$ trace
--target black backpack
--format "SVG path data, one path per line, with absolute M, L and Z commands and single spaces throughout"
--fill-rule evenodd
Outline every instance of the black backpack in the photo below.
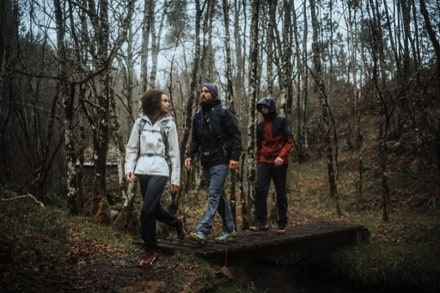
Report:
M 225 116 L 225 114 L 227 107 L 222 104 L 218 104 L 220 105 L 215 106 L 212 111 L 209 115 L 209 120 L 208 124 L 210 132 L 215 136 L 224 138 L 223 128 Z M 203 109 L 199 109 L 196 114 L 197 126 L 199 129 L 199 133 L 203 132 L 201 130 L 203 126 Z

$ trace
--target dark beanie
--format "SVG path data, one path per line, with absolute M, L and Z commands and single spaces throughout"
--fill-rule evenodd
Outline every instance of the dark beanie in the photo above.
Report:
M 213 83 L 205 82 L 201 87 L 205 86 L 206 87 L 208 88 L 211 93 L 212 97 L 215 99 L 217 99 L 218 95 L 218 87 Z

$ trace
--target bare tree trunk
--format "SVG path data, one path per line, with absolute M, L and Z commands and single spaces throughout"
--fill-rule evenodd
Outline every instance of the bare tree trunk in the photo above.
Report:
M 168 7 L 167 1 L 165 1 L 161 10 L 161 13 L 157 12 L 156 11 L 155 3 L 153 3 L 154 7 L 152 8 L 153 12 L 154 18 L 151 23 L 151 38 L 152 48 L 151 52 L 152 56 L 152 67 L 150 72 L 149 83 L 149 87 L 152 88 L 156 87 L 156 82 L 158 66 L 158 58 L 161 47 L 161 38 L 163 31 L 165 17 L 167 13 L 167 5 Z M 159 27 L 156 32 L 156 27 L 155 22 L 157 18 L 159 23 Z
M 296 142 L 295 149 L 298 154 L 300 162 L 305 160 L 309 156 L 308 137 L 307 131 L 308 119 L 308 70 L 306 65 L 308 58 L 308 26 L 306 14 L 307 10 L 306 0 L 304 0 L 302 6 L 304 18 L 304 27 L 302 43 L 302 47 L 300 51 L 300 42 L 298 36 L 299 36 L 296 12 L 295 11 L 295 7 L 292 8 L 293 15 L 294 31 L 294 37 L 296 45 L 298 49 L 297 56 L 298 71 L 297 82 L 297 125 Z
M 372 20 L 370 23 L 370 32 L 371 40 L 370 38 L 371 53 L 373 60 L 373 80 L 376 92 L 379 116 L 380 116 L 379 131 L 379 154 L 381 173 L 382 197 L 382 217 L 383 221 L 388 222 L 389 220 L 389 213 L 388 208 L 390 200 L 390 191 L 388 185 L 387 164 L 388 152 L 386 144 L 386 139 L 388 131 L 389 116 L 387 106 L 380 86 L 386 87 L 384 67 L 384 60 L 383 35 L 380 22 L 380 14 L 378 11 L 377 2 L 375 6 L 373 0 L 369 0 L 369 11 L 372 16 Z
M 293 73 L 292 63 L 291 61 L 292 55 L 293 37 L 291 23 L 292 23 L 291 8 L 290 0 L 284 0 L 283 3 L 284 18 L 283 35 L 282 58 L 282 69 L 283 73 L 282 80 L 283 87 L 282 85 L 283 100 L 280 105 L 283 111 L 285 116 L 290 117 L 292 109 L 293 97 L 292 79 Z
M 244 85 L 245 75 L 245 59 L 243 55 L 245 51 L 246 43 L 242 33 L 243 27 L 246 31 L 247 10 L 246 5 L 250 2 L 243 0 L 241 1 L 233 1 L 234 5 L 234 29 L 233 27 L 234 35 L 235 51 L 236 75 L 234 76 L 235 96 L 239 98 L 239 104 L 235 108 L 238 118 L 241 113 L 247 111 L 247 102 L 245 98 L 247 96 Z M 251 216 L 249 199 L 246 195 L 245 189 L 247 184 L 247 182 L 245 174 L 246 168 L 244 167 L 246 158 L 243 154 L 240 159 L 240 165 L 238 177 L 239 201 L 240 200 L 242 220 L 245 223 L 250 223 L 250 216 Z M 245 22 L 243 26 L 240 26 L 240 18 L 243 16 Z M 242 116 L 242 122 L 248 121 L 248 115 Z M 247 143 L 247 138 L 242 135 L 242 144 Z M 241 227 L 244 228 L 246 224 Z
M 317 89 L 319 93 L 324 129 L 324 145 L 326 149 L 326 157 L 328 180 L 329 180 L 330 196 L 335 202 L 336 210 L 337 215 L 342 215 L 342 212 L 340 208 L 339 203 L 337 188 L 335 159 L 334 158 L 334 148 L 333 143 L 337 143 L 337 141 L 332 141 L 331 136 L 331 128 L 330 121 L 331 117 L 330 108 L 328 104 L 328 100 L 326 95 L 326 91 L 322 76 L 321 59 L 320 61 L 321 55 L 318 38 L 319 27 L 319 23 L 317 18 L 315 9 L 316 5 L 315 0 L 310 0 L 311 19 L 313 31 L 313 41 L 312 45 L 313 55 L 314 72 L 311 71 L 317 85 Z
M 184 128 L 184 132 L 181 141 L 180 147 L 182 159 L 181 160 L 183 163 L 185 152 L 182 150 L 186 150 L 190 135 L 192 125 L 193 109 L 197 100 L 198 94 L 198 74 L 200 66 L 201 46 L 200 34 L 201 32 L 201 18 L 203 11 L 202 6 L 201 8 L 200 0 L 195 0 L 195 29 L 194 33 L 195 39 L 194 46 L 194 58 L 192 62 L 192 66 L 190 76 L 190 91 L 191 91 L 188 95 L 188 100 L 185 106 Z M 191 171 L 187 171 L 184 175 L 184 188 L 181 189 L 187 194 L 190 186 L 192 173 Z
M 265 47 L 267 48 L 266 56 L 267 60 L 266 64 L 267 84 L 267 91 L 269 95 L 274 96 L 274 83 L 275 79 L 274 77 L 273 66 L 275 62 L 276 57 L 274 56 L 275 52 L 274 47 L 276 46 L 275 33 L 277 21 L 276 17 L 277 7 L 277 1 L 270 0 L 268 7 L 269 20 L 267 26 L 267 39 Z M 278 66 L 279 70 L 281 71 L 282 66 Z
M 212 41 L 213 35 L 213 31 L 215 12 L 216 0 L 207 0 L 203 6 L 205 10 L 206 9 L 202 19 L 202 39 L 200 63 L 199 79 L 199 83 L 203 81 L 214 81 L 218 79 L 215 70 L 213 70 L 213 66 L 216 62 L 215 56 L 215 52 Z
M 254 189 L 256 177 L 255 168 L 255 146 L 256 124 L 255 126 L 256 118 L 256 104 L 259 94 L 258 63 L 258 54 L 259 56 L 258 47 L 259 31 L 260 1 L 253 1 L 252 4 L 251 29 L 251 38 L 249 58 L 250 64 L 249 63 L 250 68 L 249 83 L 251 89 L 250 96 L 248 100 L 249 119 L 247 129 L 248 141 L 246 151 L 246 160 L 247 164 L 246 169 L 246 176 L 248 183 L 248 189 L 246 193 L 248 198 L 247 203 L 254 203 L 255 190 Z M 247 229 L 252 218 L 250 210 L 243 213 L 243 229 Z
M 97 68 L 103 69 L 102 73 L 98 76 L 97 92 L 96 92 L 99 105 L 98 111 L 97 136 L 97 144 L 95 150 L 95 154 L 94 161 L 96 173 L 96 179 L 99 183 L 99 194 L 105 196 L 109 203 L 113 205 L 114 201 L 113 199 L 107 192 L 106 180 L 107 170 L 107 161 L 108 147 L 110 138 L 109 133 L 110 102 L 111 96 L 111 80 L 109 60 L 109 39 L 108 0 L 100 1 L 99 27 L 97 31 L 98 35 L 98 50 Z
M 437 72 L 438 84 L 440 84 L 440 43 L 438 39 L 435 31 L 433 27 L 432 26 L 428 11 L 427 10 L 425 0 L 419 0 L 421 13 L 422 13 L 425 23 L 425 27 L 427 31 L 430 38 L 432 44 L 435 50 L 435 52 L 437 59 Z
M 226 96 L 226 105 L 229 105 L 229 107 L 235 114 L 234 103 L 234 98 L 232 68 L 231 48 L 230 39 L 230 34 L 229 5 L 228 0 L 223 0 L 223 11 L 225 31 L 225 43 L 226 65 L 226 75 L 227 83 L 226 87 L 227 89 L 225 94 Z M 236 201 L 237 185 L 237 173 L 235 170 L 231 170 L 230 175 L 230 204 L 233 217 L 235 224 L 236 222 L 236 207 L 237 199 Z
M 148 63 L 149 46 L 150 42 L 150 37 L 154 23 L 154 9 L 156 1 L 154 0 L 144 0 L 144 12 L 142 24 L 142 34 L 141 57 L 141 64 L 140 68 L 141 72 L 140 81 L 140 94 L 146 91 L 149 83 L 147 75 Z
M 414 70 L 414 62 L 411 66 L 410 46 L 413 42 L 413 34 L 411 26 L 410 7 L 407 2 L 410 2 L 407 0 L 405 1 L 400 1 L 399 3 L 402 11 L 403 29 L 404 34 L 403 35 L 403 62 L 402 66 L 398 70 L 398 74 L 400 71 L 402 77 L 401 84 L 402 90 L 406 92 L 409 78 L 413 74 Z M 391 23 L 389 23 L 388 26 L 391 27 Z M 412 59 L 415 61 L 417 59 Z M 392 34 L 392 31 L 389 32 Z
M 123 204 L 114 224 L 124 230 L 131 231 L 135 231 L 132 224 L 133 222 L 137 224 L 138 220 L 137 218 L 129 218 L 135 211 L 129 210 L 134 208 L 136 199 L 140 199 L 135 197 L 132 191 L 129 187 L 125 179 L 124 173 L 125 154 L 126 154 L 124 138 L 120 131 L 121 130 L 120 123 L 121 119 L 118 119 L 116 105 L 116 101 L 113 97 L 111 100 L 111 132 L 116 145 L 118 149 L 118 158 L 117 162 L 118 166 L 118 173 L 119 189 L 122 196 Z M 127 17 L 126 22 L 123 23 L 126 34 L 125 40 L 127 45 L 127 57 L 125 61 L 126 66 L 126 70 L 124 78 L 124 91 L 126 94 L 121 102 L 127 110 L 128 116 L 133 120 L 133 98 L 134 78 L 133 41 L 134 43 L 131 18 L 134 13 L 134 7 L 135 1 L 129 1 L 127 4 Z M 124 64 L 124 60 L 120 60 L 120 64 Z
M 296 141 L 295 145 L 295 149 L 298 156 L 302 158 L 303 147 L 302 146 L 303 144 L 301 140 L 302 134 L 301 124 L 302 120 L 301 118 L 302 114 L 302 82 L 304 67 L 301 61 L 300 46 L 298 30 L 297 16 L 296 11 L 295 3 L 293 0 L 291 4 L 292 18 L 292 27 L 293 41 L 297 49 L 294 55 L 297 67 L 297 71 L 298 73 L 293 81 L 296 88 L 296 133 L 294 133 Z M 307 24 L 304 24 L 304 30 L 306 30 Z
M 308 93 L 309 83 L 309 79 L 308 70 L 306 65 L 309 59 L 308 52 L 309 52 L 308 47 L 308 27 L 306 14 L 307 10 L 306 0 L 304 0 L 303 7 L 303 12 L 305 16 L 304 34 L 303 38 L 302 59 L 302 69 L 303 75 L 302 90 L 301 90 L 304 102 L 303 103 L 303 115 L 301 118 L 303 121 L 303 138 L 302 142 L 303 146 L 303 154 L 305 154 L 305 157 L 309 157 L 310 150 L 309 148 L 307 127 L 308 125 L 308 103 L 309 97 Z
M 350 84 L 349 91 L 347 95 L 347 103 L 349 107 L 349 117 L 350 121 L 354 121 L 354 123 L 349 123 L 347 144 L 351 150 L 356 150 L 358 155 L 358 173 L 359 178 L 357 184 L 358 199 L 357 204 L 361 203 L 363 190 L 363 174 L 364 170 L 363 153 L 363 143 L 361 127 L 361 112 L 359 108 L 360 92 L 359 90 L 361 86 L 358 81 L 357 74 L 359 68 L 356 59 L 358 46 L 358 42 L 356 25 L 357 13 L 358 9 L 362 9 L 360 2 L 354 4 L 349 1 L 347 1 L 345 10 L 348 12 L 345 15 L 345 22 L 348 29 L 348 40 L 349 60 L 350 60 L 347 73 L 347 83 Z
M 242 35 L 242 29 L 247 27 L 246 22 L 242 28 L 240 25 L 240 18 L 242 15 L 246 16 L 246 6 L 247 0 L 240 1 L 234 1 L 234 32 L 235 54 L 236 69 L 235 84 L 236 89 L 234 94 L 238 97 L 242 97 L 246 96 L 246 92 L 244 87 L 245 73 L 245 59 L 243 55 L 243 50 L 246 46 L 245 39 Z M 240 110 L 246 109 L 244 108 L 246 103 L 245 99 L 240 99 Z M 246 21 L 247 17 L 244 17 L 244 21 Z
M 226 75 L 227 83 L 226 87 L 227 89 L 225 93 L 226 99 L 226 105 L 235 113 L 234 104 L 234 91 L 232 70 L 233 66 L 232 63 L 231 50 L 231 46 L 230 41 L 231 43 L 230 28 L 230 16 L 229 12 L 230 8 L 228 0 L 223 0 L 223 11 L 225 31 L 225 46 L 226 68 Z
M 75 138 L 73 122 L 74 108 L 74 87 L 68 85 L 67 80 L 68 80 L 67 67 L 67 50 L 65 46 L 65 23 L 60 0 L 54 0 L 55 16 L 57 30 L 57 44 L 60 63 L 59 70 L 60 96 L 63 97 L 64 112 L 65 118 L 65 137 L 66 164 L 67 196 L 67 208 L 70 214 L 75 215 L 79 213 L 79 209 L 77 201 L 78 192 L 77 181 L 76 183 L 77 177 L 75 166 L 76 162 L 75 143 Z

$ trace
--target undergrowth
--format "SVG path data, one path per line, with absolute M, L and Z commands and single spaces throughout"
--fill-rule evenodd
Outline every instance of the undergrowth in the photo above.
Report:
M 364 225 L 371 232 L 370 241 L 353 247 L 345 247 L 332 254 L 328 264 L 336 277 L 357 287 L 406 292 L 440 292 L 440 251 L 437 246 L 440 241 L 440 210 L 435 204 L 438 200 L 438 181 L 435 168 L 423 170 L 423 174 L 416 174 L 408 171 L 406 159 L 394 163 L 389 172 L 391 192 L 391 201 L 388 209 L 390 220 L 386 222 L 382 220 L 382 191 L 377 170 L 373 167 L 367 168 L 363 184 L 363 194 L 358 193 L 359 175 L 348 170 L 341 172 L 338 182 L 339 202 L 342 208 L 342 215 L 336 215 L 335 200 L 329 198 L 324 167 L 318 173 L 316 162 L 302 164 L 296 167 L 301 169 L 297 189 L 292 190 L 290 202 L 297 211 L 296 215 L 306 215 L 328 220 Z M 349 165 L 347 157 L 341 156 L 341 160 Z M 370 161 L 368 166 L 375 166 Z
M 421 244 L 393 243 L 375 243 L 371 244 L 364 244 L 342 250 L 333 254 L 332 263 L 333 272 L 342 279 L 346 280 L 358 287 L 365 288 L 373 287 L 376 288 L 384 288 L 389 290 L 406 292 L 410 291 L 425 292 L 439 292 L 440 288 L 440 262 L 440 254 L 439 250 L 429 246 Z
M 343 247 L 326 258 L 325 263 L 337 278 L 360 288 L 428 292 L 440 292 L 440 251 L 437 246 L 440 241 L 440 210 L 436 204 L 439 200 L 440 187 L 434 165 L 426 165 L 417 173 L 408 167 L 411 163 L 404 160 L 395 162 L 389 171 L 391 198 L 389 210 L 390 221 L 384 223 L 382 216 L 380 175 L 370 155 L 366 154 L 362 194 L 358 192 L 360 175 L 355 172 L 356 158 L 342 153 L 338 183 L 338 199 L 343 215 L 336 214 L 335 199 L 330 198 L 324 160 L 317 160 L 300 164 L 294 163 L 289 166 L 290 178 L 288 183 L 289 203 L 289 225 L 303 225 L 320 219 L 362 225 L 371 232 L 370 242 L 350 247 Z M 0 267 L 2 275 L 0 289 L 5 288 L 12 292 L 21 292 L 37 283 L 44 289 L 56 289 L 63 280 L 63 276 L 68 276 L 73 265 L 83 264 L 85 268 L 93 264 L 99 256 L 97 268 L 101 268 L 100 263 L 112 262 L 112 257 L 134 254 L 140 249 L 133 244 L 133 237 L 123 233 L 111 226 L 98 226 L 88 217 L 69 217 L 65 211 L 49 207 L 43 208 L 31 202 L 0 202 L 0 256 L 2 260 Z M 163 259 L 164 281 L 168 278 L 168 270 L 182 269 L 186 274 L 176 273 L 166 286 L 172 284 L 184 291 L 202 291 L 207 288 L 213 289 L 218 275 L 227 276 L 228 272 L 215 269 L 190 255 L 177 253 L 165 264 Z M 187 217 L 187 232 L 193 230 L 204 209 L 206 192 L 183 196 L 179 209 L 184 211 Z M 324 264 L 322 258 L 308 255 L 292 259 L 288 265 L 315 268 Z M 228 282 L 215 292 L 259 292 L 252 283 L 242 284 Z M 217 217 L 212 231 L 221 231 L 221 220 Z M 134 269 L 125 273 L 131 276 L 138 272 Z M 85 273 L 82 280 L 86 282 L 89 276 Z M 123 258 L 121 268 L 126 268 Z M 238 217 L 237 228 L 241 225 Z M 159 282 L 160 287 L 166 283 Z

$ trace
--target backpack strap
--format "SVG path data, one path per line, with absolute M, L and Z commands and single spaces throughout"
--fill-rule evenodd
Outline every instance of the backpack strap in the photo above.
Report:
M 167 135 L 168 137 L 168 133 L 167 129 L 170 119 L 165 119 L 160 122 L 160 132 L 162 136 L 162 139 L 164 143 L 165 147 L 165 157 L 169 165 L 171 163 L 168 155 L 169 149 L 169 145 Z
M 164 156 L 168 164 L 170 164 L 170 160 L 168 155 L 169 147 L 168 139 L 167 138 L 168 132 L 167 130 L 170 119 L 165 119 L 160 122 L 160 131 L 165 147 L 165 156 Z M 142 118 L 141 119 L 138 124 L 139 132 L 139 136 L 141 136 L 141 134 L 144 128 L 147 121 L 146 119 Z M 144 153 L 146 154 L 141 154 L 141 156 L 154 156 L 158 155 L 162 156 L 161 154 L 151 153 Z
M 147 122 L 146 119 L 142 118 L 141 119 L 138 126 L 139 132 L 139 136 L 140 136 L 142 131 L 145 126 L 146 122 Z

